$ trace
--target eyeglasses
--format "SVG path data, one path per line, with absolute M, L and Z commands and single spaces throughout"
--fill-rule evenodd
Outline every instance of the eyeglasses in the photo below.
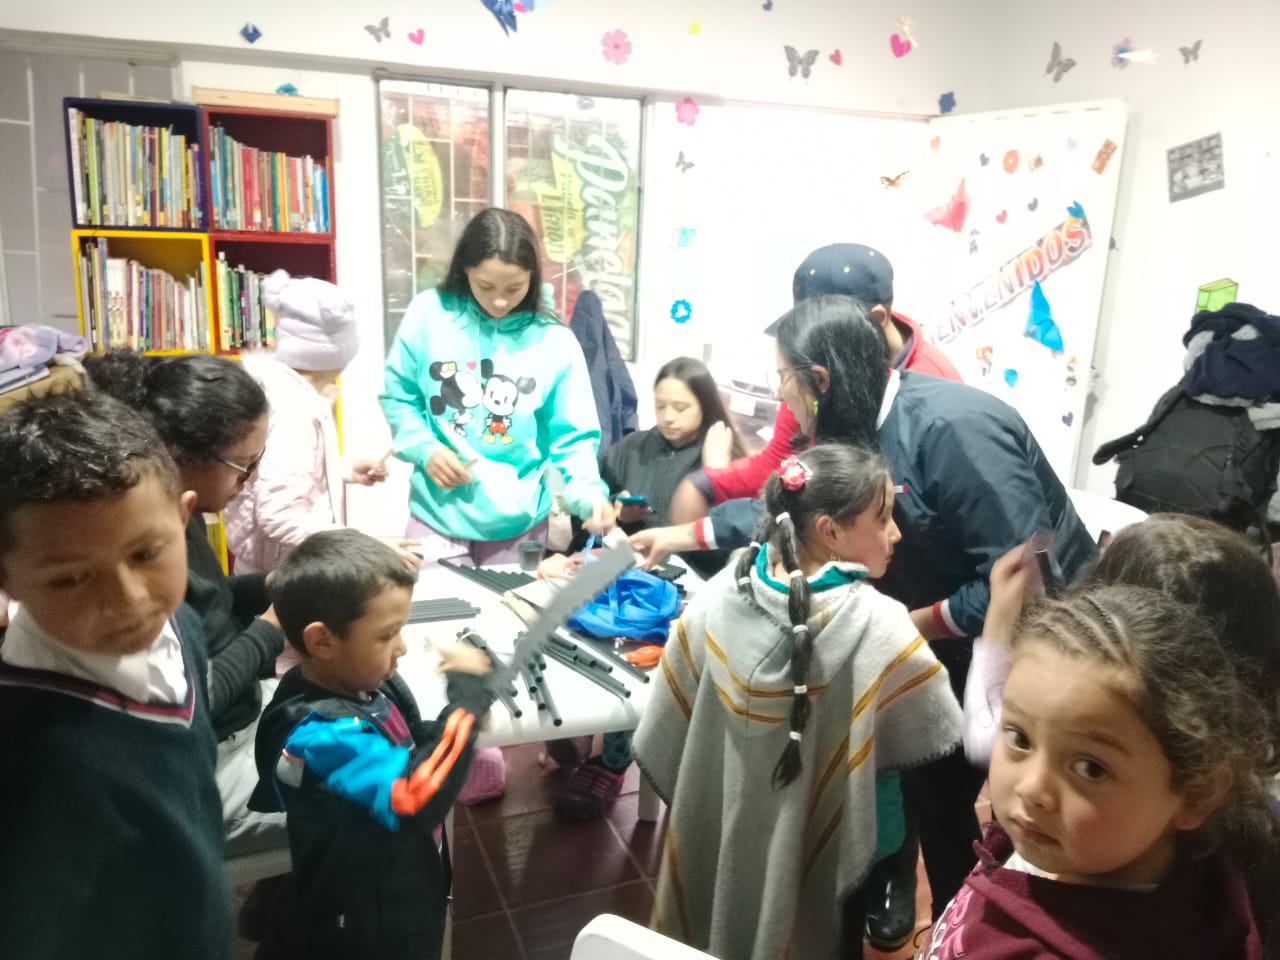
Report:
M 258 469 L 265 454 L 265 451 L 260 454 L 248 464 L 243 466 L 235 463 L 220 456 L 213 457 L 213 460 L 234 470 L 240 475 L 240 482 L 245 483 L 255 474 Z
M 775 398 L 780 398 L 782 390 L 789 380 L 794 379 L 798 374 L 798 370 L 789 368 L 785 370 L 770 370 L 766 375 L 766 384 Z

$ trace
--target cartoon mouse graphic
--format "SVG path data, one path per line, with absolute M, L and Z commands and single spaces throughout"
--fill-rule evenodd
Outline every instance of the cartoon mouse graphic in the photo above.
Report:
M 439 394 L 429 398 L 429 407 L 432 414 L 438 417 L 444 415 L 450 408 L 454 411 L 450 421 L 454 431 L 459 436 L 465 436 L 465 428 L 472 420 L 471 409 L 479 405 L 482 393 L 481 382 L 468 370 L 460 370 L 456 361 L 432 362 L 429 368 L 429 376 L 441 384 Z
M 481 402 L 486 412 L 485 422 L 482 437 L 484 443 L 491 444 L 497 443 L 510 444 L 515 440 L 510 431 L 515 407 L 520 395 L 531 393 L 536 385 L 535 379 L 522 377 L 515 380 L 500 374 L 493 374 L 491 362 L 486 360 L 482 372 L 486 374 Z

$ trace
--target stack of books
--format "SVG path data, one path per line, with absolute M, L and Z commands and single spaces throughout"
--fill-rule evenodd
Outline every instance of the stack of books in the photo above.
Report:
M 263 303 L 261 293 L 265 275 L 248 270 L 242 265 L 231 268 L 225 258 L 225 253 L 220 252 L 215 267 L 218 296 L 217 312 L 222 349 L 254 349 L 275 347 L 274 317 Z
M 78 225 L 118 227 L 160 227 L 199 230 L 204 228 L 202 159 L 199 145 L 172 130 L 94 119 L 69 106 L 71 175 Z
M 329 180 L 324 163 L 309 156 L 295 157 L 242 145 L 230 137 L 222 127 L 212 126 L 209 131 L 210 173 L 213 224 L 215 229 L 235 231 L 257 231 L 327 233 L 331 231 L 328 200 Z
M 131 259 L 108 256 L 106 238 L 85 240 L 81 247 L 79 259 L 81 305 L 86 331 L 94 350 L 124 347 L 147 351 L 205 351 L 209 349 L 206 289 L 208 281 L 205 265 L 201 261 L 197 275 L 179 279 L 160 269 L 149 268 Z

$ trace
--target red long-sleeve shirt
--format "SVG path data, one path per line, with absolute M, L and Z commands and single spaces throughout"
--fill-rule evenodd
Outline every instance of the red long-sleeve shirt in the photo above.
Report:
M 759 495 L 767 478 L 792 451 L 791 439 L 799 430 L 798 422 L 785 403 L 780 402 L 771 439 L 763 449 L 753 455 L 735 460 L 725 468 L 703 468 L 713 490 L 712 504 L 739 498 L 752 498 Z M 894 367 L 960 382 L 962 378 L 949 360 L 938 348 L 924 340 L 917 325 L 909 318 L 895 312 L 892 319 L 905 334 L 907 345 Z

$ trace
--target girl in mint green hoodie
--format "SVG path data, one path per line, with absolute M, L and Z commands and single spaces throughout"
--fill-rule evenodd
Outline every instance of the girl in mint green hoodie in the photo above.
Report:
M 395 455 L 415 466 L 411 484 L 409 536 L 421 537 L 426 560 L 465 556 L 477 564 L 515 562 L 515 543 L 525 539 L 544 539 L 551 498 L 542 478 L 548 462 L 565 475 L 567 506 L 597 532 L 608 532 L 615 520 L 607 489 L 598 472 L 599 427 L 587 368 L 575 336 L 539 302 L 542 290 L 537 240 L 528 223 L 517 213 L 492 207 L 479 214 L 464 230 L 442 286 L 414 297 L 388 354 L 381 405 L 392 432 Z

